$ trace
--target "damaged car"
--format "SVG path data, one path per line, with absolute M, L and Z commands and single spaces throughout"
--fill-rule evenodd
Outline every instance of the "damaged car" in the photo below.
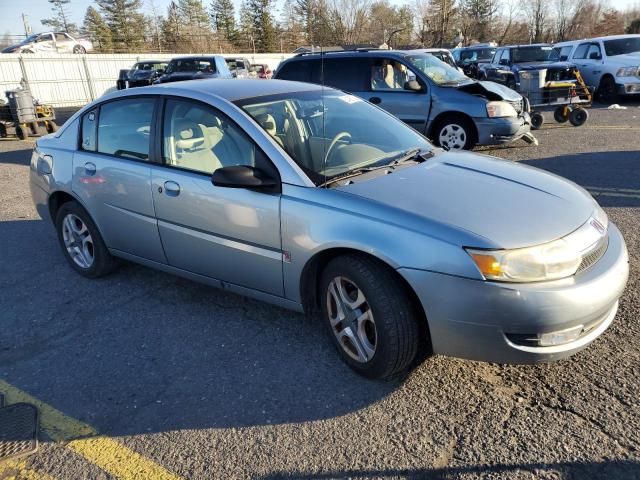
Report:
M 119 76 L 117 83 L 117 90 L 150 85 L 162 75 L 163 75 L 168 64 L 166 61 L 154 60 L 147 60 L 135 63 L 133 67 L 130 69 L 121 70 Z
M 520 72 L 547 69 L 545 81 L 573 81 L 576 77 L 577 65 L 561 60 L 557 50 L 548 44 L 531 44 L 533 45 L 510 46 L 501 47 L 496 50 L 491 61 L 487 63 L 479 64 L 478 79 L 493 81 L 504 85 L 511 89 L 519 91 L 520 87 Z
M 329 86 L 350 92 L 388 111 L 444 148 L 456 150 L 471 149 L 476 145 L 504 144 L 519 139 L 532 143 L 537 142 L 530 132 L 530 120 L 527 103 L 521 95 L 501 85 L 491 82 L 481 82 L 468 78 L 456 69 L 429 54 L 406 51 L 371 50 L 358 50 L 347 52 L 329 52 L 322 54 L 302 54 L 282 62 L 273 77 L 279 79 L 301 81 Z

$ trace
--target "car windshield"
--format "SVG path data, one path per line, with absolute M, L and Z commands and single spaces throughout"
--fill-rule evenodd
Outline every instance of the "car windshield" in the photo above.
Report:
M 435 56 L 435 57 L 451 66 L 455 67 L 455 63 L 453 59 L 449 53 L 447 52 L 432 52 L 431 55 Z
M 146 70 L 144 71 L 153 70 L 157 70 L 166 68 L 167 64 L 166 63 L 146 62 L 143 62 L 135 64 L 134 69 L 135 70 Z
M 535 46 L 533 47 L 522 47 L 511 49 L 512 61 L 514 63 L 538 62 L 555 61 L 559 60 L 558 52 L 550 46 Z
M 496 48 L 487 48 L 485 49 L 464 50 L 460 52 L 460 57 L 461 61 L 474 62 L 480 60 L 491 60 L 495 54 Z
M 34 34 L 29 36 L 20 42 L 19 44 L 25 44 L 35 42 L 35 40 L 42 34 Z
M 632 53 L 640 51 L 640 37 L 630 37 L 626 38 L 611 40 L 603 41 L 605 50 L 607 56 L 614 56 Z
M 422 72 L 438 85 L 456 85 L 468 82 L 469 78 L 464 75 L 454 68 L 432 55 L 413 55 L 407 57 L 411 64 Z
M 309 91 L 246 99 L 235 102 L 246 112 L 280 145 L 303 170 L 316 185 L 365 169 L 389 164 L 406 154 L 432 151 L 432 146 L 424 137 L 389 114 L 357 97 L 337 91 L 324 89 Z
M 204 59 L 177 59 L 170 62 L 166 70 L 166 73 L 184 72 L 194 72 L 215 73 L 216 71 L 214 60 Z

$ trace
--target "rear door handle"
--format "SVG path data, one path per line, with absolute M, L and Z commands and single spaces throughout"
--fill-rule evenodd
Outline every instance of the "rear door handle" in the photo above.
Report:
M 177 183 L 173 181 L 166 181 L 164 184 L 165 194 L 168 196 L 177 197 L 180 193 L 180 185 Z
M 368 100 L 373 104 L 380 104 L 381 102 L 381 98 L 379 97 L 372 97 Z
M 95 175 L 96 171 L 96 166 L 95 164 L 91 162 L 86 162 L 84 168 L 85 166 L 85 174 L 89 176 L 91 176 Z

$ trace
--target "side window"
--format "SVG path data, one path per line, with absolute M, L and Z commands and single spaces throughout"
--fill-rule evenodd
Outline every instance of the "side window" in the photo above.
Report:
M 61 41 L 65 41 L 68 39 L 65 35 L 64 33 L 58 32 L 59 33 L 55 33 L 55 37 L 56 41 L 60 42 Z
M 558 52 L 559 54 L 560 60 L 565 61 L 568 59 L 572 49 L 572 45 L 567 45 L 569 46 L 564 46 L 560 48 Z
M 369 64 L 368 59 L 348 58 L 335 58 L 331 59 L 325 59 L 323 72 L 324 74 L 324 83 L 329 86 L 340 89 L 352 92 L 365 91 L 369 90 L 368 80 Z
M 503 64 L 508 64 L 510 61 L 510 51 L 507 47 L 505 50 L 504 48 L 501 58 L 501 60 Z
M 163 122 L 163 158 L 165 164 L 210 175 L 216 170 L 223 167 L 242 165 L 251 166 L 272 172 L 275 168 L 264 157 L 249 137 L 225 115 L 210 107 L 192 102 L 171 99 L 167 100 Z M 276 124 L 273 118 L 265 118 L 262 127 L 275 137 Z
M 573 59 L 583 59 L 587 58 L 587 51 L 589 48 L 590 44 L 588 43 L 585 43 L 581 44 L 577 47 L 575 53 L 574 51 Z
M 98 118 L 97 113 L 98 109 L 94 109 L 84 114 L 82 118 L 81 127 L 81 149 L 87 151 L 94 152 L 96 151 L 97 129 Z
M 306 82 L 311 82 L 311 62 L 307 61 L 292 61 L 282 66 L 278 73 L 278 79 Z
M 100 107 L 98 123 L 98 152 L 126 158 L 141 160 L 148 160 L 151 127 L 155 102 L 154 98 L 134 98 L 114 101 L 104 104 Z
M 412 78 L 416 76 L 408 70 L 406 66 L 399 62 L 387 59 L 374 59 L 370 68 L 371 75 L 370 79 L 371 85 L 371 90 L 376 91 L 404 91 L 404 84 Z
M 499 61 L 502 55 L 503 50 L 502 49 L 498 49 L 494 54 L 493 58 L 491 63 L 499 63 Z
M 599 45 L 595 43 L 594 43 L 589 46 L 589 47 L 587 51 L 587 59 L 595 59 L 593 60 L 601 59 L 601 53 Z

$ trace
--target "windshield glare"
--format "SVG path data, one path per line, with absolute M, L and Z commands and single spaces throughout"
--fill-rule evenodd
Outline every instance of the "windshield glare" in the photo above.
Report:
M 477 49 L 473 50 L 461 51 L 460 57 L 462 61 L 467 61 L 472 62 L 480 60 L 488 60 L 492 59 L 495 53 L 496 49 L 494 48 L 488 48 L 484 49 Z
M 357 97 L 339 92 L 325 90 L 324 99 L 321 91 L 300 92 L 263 98 L 248 99 L 237 102 L 258 124 L 279 143 L 316 185 L 359 169 L 384 164 L 386 158 L 417 148 L 424 151 L 433 149 L 428 141 L 412 129 L 392 116 Z
M 557 51 L 550 46 L 538 46 L 536 47 L 528 47 L 512 49 L 511 51 L 513 63 L 540 62 L 549 61 L 557 61 L 559 58 Z
M 636 52 L 640 52 L 640 37 L 631 37 L 622 39 L 608 40 L 603 42 L 605 50 L 607 56 L 613 56 L 632 53 Z
M 457 84 L 469 81 L 469 78 L 464 75 L 454 68 L 432 55 L 415 55 L 407 57 L 411 64 L 423 73 L 438 85 Z

